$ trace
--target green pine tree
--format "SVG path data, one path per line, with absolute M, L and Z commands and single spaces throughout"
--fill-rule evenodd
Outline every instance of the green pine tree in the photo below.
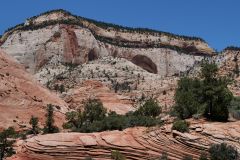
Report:
M 29 124 L 30 124 L 32 128 L 31 129 L 31 133 L 34 134 L 38 134 L 39 130 L 38 124 L 39 120 L 37 117 L 32 116 L 29 122 Z
M 44 133 L 54 133 L 59 132 L 59 131 L 58 127 L 54 126 L 54 109 L 52 104 L 48 104 L 47 107 L 46 120 L 44 128 Z
M 218 68 L 216 64 L 214 63 L 203 63 L 203 65 L 201 71 L 201 76 L 203 79 L 202 94 L 203 92 L 203 103 L 205 103 L 205 107 L 206 106 L 204 115 L 208 118 L 212 120 L 223 121 L 227 121 L 228 119 L 229 112 L 228 111 L 228 107 L 230 103 L 233 98 L 233 96 L 231 92 L 228 88 L 227 86 L 230 82 L 227 78 L 223 77 L 218 77 L 217 72 L 218 74 Z
M 10 128 L 3 130 L 0 134 L 0 160 L 3 160 L 5 157 L 9 157 L 16 153 L 15 152 L 13 148 L 13 145 L 15 141 L 12 139 L 15 134 L 15 132 L 13 128 L 12 127 L 8 127 Z

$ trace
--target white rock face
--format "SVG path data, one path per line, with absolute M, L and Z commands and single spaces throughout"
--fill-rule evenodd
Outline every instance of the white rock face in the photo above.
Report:
M 109 48 L 110 52 L 112 51 L 116 51 L 120 54 L 117 55 L 122 58 L 125 58 L 131 61 L 135 56 L 139 55 L 143 55 L 151 59 L 151 60 L 157 67 L 157 73 L 163 76 L 171 76 L 175 74 L 179 74 L 180 72 L 184 72 L 188 70 L 192 67 L 193 67 L 195 63 L 201 61 L 203 57 L 184 54 L 179 53 L 176 51 L 168 49 L 157 48 L 141 49 L 132 49 L 120 47 L 112 46 L 107 47 Z M 111 54 L 109 55 L 113 54 L 115 53 L 109 53 Z M 139 64 L 141 62 L 141 58 L 140 60 Z
M 193 68 L 195 64 L 202 60 L 204 56 L 195 54 L 185 54 L 172 49 L 162 48 L 140 47 L 149 44 L 165 44 L 180 47 L 192 46 L 199 52 L 205 53 L 207 55 L 212 54 L 212 49 L 208 47 L 207 43 L 197 40 L 185 40 L 182 38 L 176 38 L 162 34 L 157 33 L 139 33 L 135 31 L 121 30 L 116 30 L 111 27 L 107 29 L 102 28 L 89 21 L 83 19 L 81 20 L 82 26 L 62 24 L 49 25 L 41 28 L 30 31 L 20 30 L 17 29 L 5 35 L 5 39 L 2 43 L 1 48 L 6 52 L 17 59 L 20 63 L 24 64 L 27 69 L 33 73 L 37 73 L 40 68 L 44 67 L 47 63 L 51 63 L 53 66 L 62 63 L 82 64 L 98 58 L 111 55 L 111 56 L 125 58 L 139 66 L 150 72 L 159 74 L 162 76 L 170 76 L 186 72 Z M 74 16 L 54 12 L 49 14 L 40 16 L 34 19 L 29 19 L 24 25 L 37 25 L 47 21 L 55 20 L 77 20 Z M 96 35 L 107 38 L 110 38 L 116 41 L 120 40 L 130 44 L 133 43 L 141 46 L 139 47 L 124 47 L 111 44 L 96 38 Z
M 5 41 L 1 47 L 1 48 L 12 56 L 16 58 L 20 63 L 25 65 L 27 67 L 25 68 L 30 68 L 31 70 L 35 69 L 37 53 L 41 51 L 41 50 L 45 51 L 45 49 L 51 50 L 53 47 L 46 46 L 46 43 L 54 34 L 56 32 L 59 30 L 59 26 L 56 26 L 52 27 L 47 27 L 43 29 L 31 31 L 18 32 L 14 32 L 14 34 L 10 35 L 6 41 Z M 54 47 L 58 49 L 62 49 L 57 46 Z M 53 50 L 49 52 L 49 56 Z M 46 55 L 41 55 L 44 56 Z

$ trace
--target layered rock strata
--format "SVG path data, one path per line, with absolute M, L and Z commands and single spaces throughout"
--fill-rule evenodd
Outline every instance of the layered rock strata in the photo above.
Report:
M 199 38 L 174 35 L 169 33 L 140 29 L 135 29 L 125 28 L 120 26 L 103 23 L 72 15 L 65 11 L 60 10 L 46 13 L 36 17 L 30 18 L 26 23 L 11 29 L 2 36 L 1 48 L 14 57 L 33 73 L 35 73 L 47 63 L 51 63 L 53 66 L 59 63 L 65 63 L 82 64 L 100 57 L 111 56 L 125 58 L 149 72 L 166 76 L 176 75 L 190 70 L 205 57 L 213 55 L 214 51 L 210 48 L 206 42 Z
M 128 159 L 137 160 L 156 159 L 160 157 L 162 153 L 166 152 L 170 160 L 178 160 L 187 155 L 192 157 L 197 160 L 203 151 L 205 153 L 211 144 L 224 142 L 234 146 L 239 150 L 240 149 L 239 140 L 240 131 L 238 128 L 240 122 L 220 123 L 198 122 L 192 122 L 189 133 L 182 133 L 175 131 L 171 131 L 171 126 L 167 125 L 160 128 L 156 128 L 148 129 L 139 127 L 137 128 L 130 128 L 123 131 L 112 131 L 97 133 L 91 133 L 87 134 L 83 133 L 62 133 L 37 136 L 27 140 L 24 144 L 15 158 L 19 160 L 23 159 L 22 157 L 26 158 L 27 160 L 48 158 L 53 160 L 64 159 L 83 159 L 87 157 L 90 157 L 101 160 L 106 159 L 111 159 L 111 152 L 115 150 L 119 151 Z

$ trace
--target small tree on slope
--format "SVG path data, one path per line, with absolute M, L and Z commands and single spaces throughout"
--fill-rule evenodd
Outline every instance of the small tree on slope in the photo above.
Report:
M 8 157 L 13 155 L 15 153 L 12 146 L 15 141 L 10 139 L 11 137 L 12 139 L 15 134 L 15 132 L 13 128 L 11 127 L 7 129 L 2 131 L 0 134 L 0 160 L 2 160 L 5 158 L 3 157 Z
M 59 131 L 58 127 L 54 126 L 54 112 L 53 112 L 54 110 L 53 105 L 49 104 L 48 103 L 46 117 L 46 122 L 44 128 L 44 133 L 55 133 L 59 132 Z

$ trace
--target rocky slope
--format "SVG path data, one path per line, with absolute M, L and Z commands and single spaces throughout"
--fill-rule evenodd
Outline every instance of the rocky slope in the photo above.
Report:
M 51 92 L 36 81 L 33 76 L 26 72 L 23 66 L 19 65 L 15 60 L 4 53 L 0 49 L 0 110 L 1 114 L 0 117 L 0 129 L 5 128 L 10 126 L 14 126 L 17 128 L 24 128 L 24 126 L 28 126 L 28 123 L 31 116 L 32 115 L 39 117 L 41 123 L 45 122 L 44 118 L 45 114 L 45 107 L 49 104 L 54 104 L 57 108 L 56 118 L 59 125 L 64 121 L 64 114 L 68 109 L 67 104 L 55 94 Z
M 234 80 L 232 84 L 229 86 L 231 90 L 234 94 L 236 96 L 240 96 L 240 90 L 239 92 L 240 86 L 240 79 L 239 74 L 240 74 L 239 70 L 240 60 L 240 48 L 234 47 L 228 47 L 225 49 L 218 55 L 214 58 L 219 65 L 220 71 L 219 69 L 219 74 L 226 76 L 229 78 L 231 78 Z
M 90 97 L 99 98 L 104 102 L 104 106 L 109 109 L 109 105 L 112 105 L 112 109 L 115 108 L 114 110 L 121 114 L 127 112 L 127 109 L 123 112 L 117 106 L 121 106 L 120 103 L 123 103 L 125 109 L 127 108 L 131 110 L 131 105 L 136 103 L 143 96 L 148 97 L 153 96 L 159 99 L 162 105 L 170 105 L 172 101 L 171 100 L 173 90 L 176 85 L 177 78 L 171 77 L 167 77 L 163 78 L 159 75 L 150 73 L 137 66 L 125 59 L 121 58 L 115 58 L 107 56 L 94 61 L 89 62 L 85 64 L 73 67 L 69 67 L 61 66 L 58 68 L 66 68 L 64 72 L 58 69 L 59 73 L 55 78 L 51 79 L 51 74 L 47 73 L 53 71 L 44 69 L 39 72 L 46 73 L 45 76 L 38 74 L 34 75 L 43 83 L 47 83 L 48 87 L 53 90 L 56 90 L 56 86 L 64 86 L 65 92 L 62 93 L 62 96 L 65 101 L 69 103 L 71 109 L 81 105 L 81 101 Z
M 220 68 L 220 72 L 223 76 L 224 75 L 232 77 L 238 77 L 237 72 L 239 66 L 238 66 L 240 62 L 240 50 L 239 48 L 235 48 L 229 47 L 225 49 L 217 56 L 216 57 L 216 62 L 219 64 Z
M 84 83 L 83 84 L 79 86 L 74 88 L 69 92 L 70 94 L 64 98 L 65 100 L 69 105 L 69 107 L 75 109 L 83 104 L 83 101 L 90 98 L 95 98 L 100 99 L 103 104 L 104 107 L 109 111 L 114 111 L 119 114 L 125 114 L 130 111 L 134 111 L 135 109 L 133 106 L 133 100 L 132 102 L 129 96 L 119 95 L 113 91 L 112 92 L 109 88 L 98 81 L 88 80 L 89 81 L 84 81 Z
M 182 133 L 175 131 L 171 131 L 171 125 L 167 125 L 160 128 L 154 128 L 150 129 L 142 128 L 133 128 L 122 131 L 115 131 L 96 133 L 83 134 L 81 133 L 62 133 L 51 135 L 47 135 L 37 136 L 27 140 L 22 147 L 20 147 L 17 155 L 11 158 L 11 160 L 22 160 L 45 159 L 59 160 L 62 159 L 83 159 L 87 157 L 91 157 L 97 160 L 111 159 L 111 151 L 116 150 L 120 151 L 128 159 L 137 160 L 156 159 L 160 157 L 163 152 L 167 152 L 170 160 L 180 160 L 184 156 L 188 155 L 193 157 L 193 159 L 198 159 L 201 153 L 206 151 L 211 143 L 220 143 L 224 142 L 232 145 L 240 149 L 239 140 L 239 122 L 221 123 L 212 123 L 201 121 L 192 121 L 191 124 L 189 133 Z

